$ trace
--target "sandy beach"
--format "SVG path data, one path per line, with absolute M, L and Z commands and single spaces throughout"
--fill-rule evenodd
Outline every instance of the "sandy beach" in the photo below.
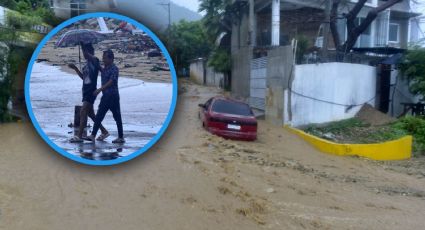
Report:
M 66 159 L 55 152 L 40 138 L 30 123 L 0 125 L 0 135 L 3 147 L 0 151 L 0 229 L 197 229 L 403 229 L 423 229 L 423 213 L 425 209 L 425 173 L 423 167 L 424 159 L 414 159 L 409 161 L 381 163 L 359 158 L 333 156 L 320 153 L 297 137 L 282 128 L 259 121 L 259 139 L 252 143 L 226 140 L 212 135 L 202 129 L 197 115 L 198 105 L 208 98 L 221 92 L 213 88 L 199 86 L 182 81 L 176 114 L 168 131 L 156 146 L 146 154 L 125 164 L 109 167 L 92 167 L 79 164 Z

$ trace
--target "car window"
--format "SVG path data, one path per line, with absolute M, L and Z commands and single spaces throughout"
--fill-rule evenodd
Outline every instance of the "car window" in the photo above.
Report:
M 205 109 L 208 109 L 212 101 L 212 98 L 208 100 L 205 104 Z
M 248 105 L 243 103 L 226 100 L 216 100 L 213 104 L 212 109 L 214 112 L 239 115 L 245 116 L 249 116 L 253 115 L 251 110 Z

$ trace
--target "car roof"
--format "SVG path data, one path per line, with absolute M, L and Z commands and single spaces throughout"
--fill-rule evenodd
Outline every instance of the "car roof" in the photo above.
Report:
M 237 103 L 244 104 L 250 107 L 248 104 L 242 101 L 238 100 L 223 96 L 216 96 L 212 98 L 214 100 L 212 101 L 219 100 L 223 100 Z

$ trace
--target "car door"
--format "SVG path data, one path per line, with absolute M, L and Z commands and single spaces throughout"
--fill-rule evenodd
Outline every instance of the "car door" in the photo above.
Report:
M 205 105 L 203 109 L 202 107 L 200 114 L 201 120 L 205 125 L 207 125 L 209 116 L 209 112 L 208 112 L 210 108 L 211 104 L 211 103 L 213 99 L 212 98 L 208 100 L 204 105 Z

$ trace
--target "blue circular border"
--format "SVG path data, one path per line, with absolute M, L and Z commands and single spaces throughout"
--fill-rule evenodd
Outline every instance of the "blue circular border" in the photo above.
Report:
M 128 17 L 114 13 L 104 12 L 100 12 L 96 13 L 89 13 L 72 18 L 60 24 L 47 34 L 39 44 L 34 52 L 27 68 L 25 80 L 25 96 L 27 109 L 31 120 L 36 130 L 48 145 L 65 157 L 80 163 L 89 165 L 102 166 L 114 165 L 126 162 L 144 153 L 152 147 L 156 143 L 157 143 L 168 127 L 174 114 L 177 100 L 177 77 L 174 65 L 168 52 L 164 45 L 152 31 L 140 23 Z M 64 150 L 53 142 L 50 139 L 41 128 L 36 119 L 33 112 L 31 102 L 29 86 L 30 86 L 30 79 L 34 63 L 45 44 L 56 34 L 64 28 L 78 21 L 98 17 L 105 17 L 117 19 L 128 22 L 143 30 L 146 33 L 155 41 L 165 56 L 169 65 L 172 76 L 173 92 L 171 106 L 165 121 L 159 132 L 141 149 L 127 156 L 112 160 L 107 160 L 103 161 L 97 160 L 90 160 L 71 154 Z

